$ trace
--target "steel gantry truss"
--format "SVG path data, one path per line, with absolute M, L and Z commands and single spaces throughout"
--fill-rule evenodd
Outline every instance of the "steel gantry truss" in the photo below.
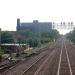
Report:
M 67 22 L 55 23 L 53 21 L 52 28 L 55 29 L 70 29 L 70 30 L 74 29 L 75 25 L 74 26 L 73 22 L 71 22 L 65 23 Z

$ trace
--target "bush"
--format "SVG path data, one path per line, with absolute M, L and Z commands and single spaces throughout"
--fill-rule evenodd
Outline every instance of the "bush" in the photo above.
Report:
M 0 63 L 2 59 L 2 55 L 4 54 L 4 52 L 1 48 L 0 46 Z

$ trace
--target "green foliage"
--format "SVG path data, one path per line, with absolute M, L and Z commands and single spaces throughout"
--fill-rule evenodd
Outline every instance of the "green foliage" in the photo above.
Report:
M 46 38 L 50 38 L 51 40 L 56 39 L 58 38 L 59 34 L 60 33 L 56 30 L 50 30 L 50 32 L 45 32 L 41 33 L 41 36 Z
M 41 41 L 42 45 L 43 44 L 50 42 L 50 39 L 48 38 L 42 38 Z
M 67 34 L 66 37 L 71 41 L 74 43 L 75 43 L 75 28 L 74 30 Z
M 45 32 L 32 32 L 27 30 L 25 31 L 20 31 L 21 38 L 19 40 L 20 43 L 26 43 L 30 45 L 31 47 L 35 47 L 39 46 L 40 43 L 43 44 L 50 42 L 50 41 L 58 38 L 59 34 L 57 30 L 52 30 Z
M 15 34 L 14 35 L 12 31 L 12 33 L 10 32 L 2 32 L 1 35 L 1 43 L 14 43 L 14 39 L 18 42 L 15 43 L 26 43 L 30 45 L 32 47 L 36 47 L 40 45 L 38 44 L 44 44 L 50 42 L 50 41 L 58 38 L 59 34 L 57 30 L 51 30 L 50 28 L 50 31 L 42 32 L 34 32 L 27 30 L 19 31 L 15 32 L 16 34 L 16 37 L 15 38 L 13 37 Z M 17 39 L 18 40 L 16 40 L 16 39 Z
M 37 39 L 33 39 L 31 38 L 27 40 L 27 44 L 31 45 L 29 46 L 32 47 L 37 47 L 38 45 L 38 40 Z
M 11 33 L 7 32 L 2 32 L 1 35 L 1 43 L 13 43 L 14 41 L 13 35 Z
M 1 46 L 0 49 L 0 56 L 2 56 L 4 54 L 4 50 L 1 49 Z

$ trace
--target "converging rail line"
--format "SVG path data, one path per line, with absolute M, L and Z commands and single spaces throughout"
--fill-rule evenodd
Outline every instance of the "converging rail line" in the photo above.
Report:
M 42 59 L 44 59 L 43 62 L 40 63 L 40 65 L 37 66 L 41 66 L 41 64 L 43 65 L 42 63 L 45 63 L 48 60 L 49 57 L 48 56 L 49 56 L 49 54 L 48 55 L 43 57 L 41 60 L 40 59 L 35 62 L 26 70 L 21 75 L 28 75 L 26 74 L 27 71 L 29 72 L 29 71 L 35 65 L 39 63 L 39 60 L 41 61 Z M 52 52 L 53 55 L 54 51 Z M 44 59 L 44 58 L 46 58 Z M 51 55 L 50 55 L 51 56 Z M 47 58 L 47 59 L 46 59 Z M 45 59 L 46 59 L 46 60 Z M 35 69 L 34 69 L 35 70 Z M 29 74 L 28 74 L 29 75 Z M 35 74 L 34 75 L 35 75 Z
M 70 73 L 70 75 L 72 75 L 72 71 L 69 58 L 66 47 L 66 44 L 65 47 L 67 58 L 69 67 Z
M 54 53 L 56 51 L 53 51 L 43 63 L 39 68 L 40 69 L 36 69 L 38 70 L 34 73 L 34 75 L 38 75 L 39 72 L 43 67 L 49 59 Z
M 65 41 L 63 44 L 63 48 L 62 46 L 61 51 L 59 62 L 58 70 L 57 75 L 72 75 L 72 71 L 70 62 L 69 57 L 67 51 Z
M 50 58 L 53 59 L 55 57 L 53 55 L 57 52 L 57 48 L 60 48 L 58 46 L 60 45 L 56 46 L 52 52 L 48 52 L 48 54 L 46 58 L 45 59 L 43 58 L 44 59 L 43 62 L 39 63 L 39 61 L 37 64 L 37 62 L 31 65 L 33 66 L 30 67 L 21 74 L 19 75 L 39 75 L 40 70 L 42 69 L 44 65 L 47 65 L 45 64 L 49 61 L 47 60 L 50 60 Z M 40 67 L 35 66 L 37 65 Z M 40 59 L 40 61 L 41 61 L 41 60 Z M 51 60 L 51 61 L 52 61 L 53 60 Z M 39 64 L 40 64 L 41 65 L 39 65 Z M 43 74 L 42 73 L 42 75 L 43 75 Z
M 33 61 L 33 63 L 29 65 L 27 69 L 24 71 L 26 71 L 30 68 L 41 59 L 47 55 L 47 53 L 44 53 L 44 54 L 37 57 L 35 61 Z M 1 74 L 4 75 L 6 74 L 6 75 L 8 74 L 4 72 L 4 73 Z M 12 70 L 11 68 L 10 71 Z M 21 64 L 20 63 L 20 65 L 21 65 Z M 11 73 L 12 75 L 12 72 Z M 10 74 L 9 73 L 9 75 L 10 75 Z M 15 73 L 15 75 L 16 75 L 16 74 Z
M 60 68 L 61 60 L 62 52 L 63 48 L 63 44 L 62 43 L 61 49 L 60 58 L 59 59 L 59 63 L 57 75 L 59 75 Z
M 58 56 L 59 55 L 60 51 L 58 52 L 58 49 L 60 49 L 59 46 L 54 49 L 53 52 L 50 53 L 47 58 L 44 60 L 44 62 L 42 62 L 42 64 L 39 66 L 40 67 L 35 70 L 35 72 L 32 74 L 31 72 L 32 72 L 32 70 L 30 71 L 31 74 L 26 74 L 25 72 L 23 75 L 43 75 L 42 73 L 40 73 L 41 70 L 43 71 L 42 69 L 45 69 L 47 65 L 48 62 L 51 61 L 52 63 L 53 59 L 56 61 L 57 61 L 57 59 L 54 59 L 55 57 L 54 55 L 56 55 L 57 58 L 58 58 L 59 56 Z M 46 71 L 44 71 L 45 73 Z M 44 67 L 45 66 L 45 68 Z M 29 72 L 29 70 L 28 71 Z M 35 68 L 35 67 L 34 67 Z M 40 73 L 40 74 L 39 73 Z
M 24 71 L 27 71 L 28 69 L 31 68 L 34 64 L 36 64 L 38 61 L 40 61 L 41 59 L 45 58 L 50 52 L 53 51 L 53 49 L 52 50 L 48 50 L 49 49 L 49 46 L 47 48 L 45 48 L 45 50 L 38 55 L 31 58 L 29 61 L 24 62 L 24 63 L 20 64 L 18 66 L 15 66 L 18 67 L 19 66 L 19 68 L 16 69 L 15 67 L 10 69 L 8 71 L 2 73 L 1 75 L 22 75 Z M 23 64 L 24 66 L 22 66 Z M 24 63 L 26 63 L 24 64 Z M 28 65 L 28 64 L 30 64 Z M 17 71 L 17 70 L 19 70 Z M 20 70 L 22 70 L 20 71 Z M 53 48 L 53 47 L 52 48 Z M 28 62 L 28 63 L 27 63 Z M 22 69 L 21 68 L 22 68 Z M 19 72 L 18 72 L 19 71 Z
M 65 43 L 65 41 L 63 40 L 62 44 L 61 44 L 61 49 L 56 51 L 55 53 L 54 52 L 53 55 L 48 57 L 45 61 L 45 62 L 42 63 L 42 65 L 35 71 L 34 75 L 73 75 L 73 73 L 72 73 L 72 66 L 71 66 L 72 64 L 70 63 L 71 62 L 67 50 L 69 51 L 68 48 L 66 48 L 67 43 Z M 54 61 L 56 58 L 57 62 L 55 62 L 55 64 L 54 64 Z M 57 55 L 57 51 L 58 51 L 58 55 Z M 56 66 L 58 66 L 56 70 Z M 59 59 L 58 58 L 59 57 Z M 51 64 L 49 65 L 49 64 Z M 60 51 L 60 52 L 59 52 Z M 55 54 L 56 54 L 56 55 Z M 58 55 L 59 55 L 59 56 Z M 70 55 L 71 56 L 71 55 Z M 57 56 L 58 56 L 58 57 Z M 50 60 L 50 61 L 49 61 Z M 52 61 L 53 61 L 53 62 Z M 75 75 L 75 74 L 74 75 Z
M 19 68 L 15 69 L 11 69 L 9 72 L 2 74 L 0 74 L 1 75 L 75 75 L 75 58 L 74 60 L 75 56 L 75 48 L 74 48 L 67 42 L 64 41 L 66 40 L 62 40 L 58 41 L 58 43 L 54 46 L 52 47 L 55 47 L 51 49 L 50 47 L 46 49 L 46 48 L 44 48 L 45 50 L 38 55 L 33 58 L 29 59 L 29 61 L 27 61 L 19 65 Z

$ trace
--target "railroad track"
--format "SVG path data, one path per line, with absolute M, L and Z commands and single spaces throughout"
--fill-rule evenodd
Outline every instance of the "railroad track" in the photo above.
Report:
M 48 51 L 49 47 L 45 47 L 45 50 L 42 52 L 37 56 L 35 58 L 32 58 L 32 60 L 29 61 L 29 62 L 27 63 L 27 61 L 24 62 L 16 66 L 17 67 L 19 66 L 19 68 L 16 69 L 15 67 L 11 69 L 9 69 L 8 71 L 2 73 L 1 75 L 19 75 L 22 74 L 22 72 L 26 71 L 27 70 L 31 67 L 32 67 L 32 65 L 33 65 L 38 62 L 39 60 L 45 57 L 45 56 L 47 56 L 47 54 L 49 53 L 49 50 Z M 50 50 L 50 52 L 54 49 Z M 25 66 L 25 63 L 27 63 Z M 31 64 L 30 61 L 32 62 Z M 30 64 L 28 65 L 28 63 Z M 18 71 L 16 71 L 18 69 Z M 21 70 L 21 72 L 20 71 Z M 35 61 L 34 61 L 35 60 Z M 43 60 L 42 61 L 43 61 Z M 33 61 L 33 62 L 32 61 Z M 20 69 L 20 70 L 19 70 Z M 19 73 L 18 72 L 19 72 Z M 11 73 L 11 74 L 10 74 Z
M 26 71 L 25 71 L 20 75 L 75 75 L 75 48 L 74 48 L 70 45 L 64 41 L 63 42 L 61 46 L 61 49 L 60 47 L 56 49 L 54 53 L 50 56 L 48 56 L 46 60 L 43 62 L 41 66 L 37 67 L 35 66 L 39 63 L 35 64 Z
M 60 54 L 62 50 L 62 49 L 61 45 L 62 47 L 61 41 L 57 43 L 53 46 L 51 47 L 53 48 L 49 47 L 49 45 L 41 50 L 43 52 L 39 52 L 41 53 L 35 56 L 29 58 L 31 59 L 26 60 L 19 64 L 18 64 L 14 67 L 0 74 L 1 75 L 56 75 L 58 71 L 59 62 L 60 58 L 59 60 L 60 57 L 60 55 L 62 60 L 62 55 Z M 61 68 L 61 64 L 60 62 L 60 66 Z M 64 57 L 64 54 L 63 55 Z M 60 73 L 60 70 L 59 71 Z
M 72 71 L 70 62 L 67 51 L 65 42 L 63 45 L 62 52 L 60 56 L 61 59 L 60 60 L 59 64 L 58 71 L 57 75 L 72 75 Z
M 34 62 L 33 64 L 31 64 L 31 66 L 19 75 L 30 75 L 33 74 L 37 68 L 38 67 L 41 65 L 41 63 L 47 58 L 48 55 L 46 55 L 37 60 L 36 62 Z M 36 68 L 34 69 L 34 67 Z M 34 70 L 32 71 L 32 70 Z M 31 71 L 29 72 L 29 71 Z M 34 71 L 34 72 L 33 71 Z M 32 72 L 32 73 L 31 73 Z
M 41 59 L 47 55 L 45 52 L 44 54 L 34 59 L 33 62 L 27 66 L 27 68 L 25 68 L 25 71 L 27 71 L 30 68 Z M 3 73 L 2 75 L 5 75 L 6 74 L 6 75 L 11 75 L 9 73 Z M 19 75 L 18 73 L 15 73 L 15 75 Z M 12 71 L 12 70 L 10 69 Z M 20 65 L 21 65 L 21 64 Z M 14 71 L 13 71 L 14 72 Z M 12 72 L 11 73 L 12 73 Z M 12 75 L 13 75 L 13 74 Z
M 20 62 L 18 61 L 12 61 L 8 63 L 1 66 L 0 67 L 0 73 L 1 73 L 8 70 L 13 67 Z
M 46 62 L 44 61 L 48 58 L 49 54 L 51 56 L 48 51 L 48 54 L 47 54 L 43 57 L 38 60 L 31 65 L 30 67 L 20 74 L 21 75 L 34 75 L 35 71 L 41 66 L 43 62 Z M 54 52 L 55 51 L 52 51 L 52 55 Z
M 49 60 L 49 58 L 52 58 L 52 55 L 56 52 L 56 48 L 58 48 L 58 46 L 55 48 L 55 50 L 54 50 L 50 53 L 50 52 L 48 52 L 49 53 L 46 57 L 43 58 L 44 58 L 38 61 L 31 65 L 28 69 L 22 72 L 20 75 L 37 75 L 38 72 L 37 70 L 39 67 L 42 67 Z M 42 64 L 43 64 L 43 65 Z M 42 66 L 41 65 L 42 65 Z
M 60 44 L 56 49 L 55 47 L 55 51 L 50 55 L 48 57 L 42 64 L 35 72 L 34 75 L 56 75 L 57 72 L 58 62 L 61 50 L 60 52 L 60 50 L 61 46 L 60 48 Z
M 75 75 L 75 49 L 71 44 L 67 44 L 69 45 L 66 45 L 66 47 L 69 59 L 70 63 L 71 70 L 72 74 L 70 75 Z

